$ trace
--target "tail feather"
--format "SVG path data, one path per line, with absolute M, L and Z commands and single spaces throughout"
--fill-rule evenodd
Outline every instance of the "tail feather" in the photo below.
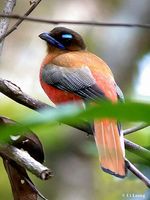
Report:
M 97 121 L 96 121 L 94 125 L 95 131 L 95 139 L 97 147 L 99 153 L 101 166 L 104 171 L 119 177 L 124 177 L 126 174 L 125 164 L 124 155 L 124 150 L 122 145 L 121 144 L 118 127 L 116 121 L 114 120 L 109 120 L 105 119 L 107 120 Z

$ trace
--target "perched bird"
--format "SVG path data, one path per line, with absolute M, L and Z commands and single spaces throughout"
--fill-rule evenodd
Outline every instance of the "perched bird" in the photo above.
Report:
M 47 54 L 42 63 L 40 71 L 40 82 L 42 87 L 49 98 L 56 104 L 64 103 L 72 101 L 74 102 L 80 101 L 84 102 L 89 101 L 93 101 L 93 102 L 97 99 L 110 100 L 113 102 L 117 102 L 120 97 L 122 100 L 122 95 L 121 91 L 115 82 L 113 75 L 110 69 L 104 61 L 95 55 L 90 52 L 86 50 L 85 44 L 81 36 L 76 32 L 70 29 L 63 27 L 56 27 L 51 31 L 47 33 L 42 33 L 38 36 L 47 42 Z M 113 175 L 123 178 L 126 174 L 126 170 L 124 153 L 124 149 L 123 138 L 118 124 L 116 120 L 108 119 L 101 120 L 94 120 L 94 136 L 98 151 L 101 166 L 104 171 Z

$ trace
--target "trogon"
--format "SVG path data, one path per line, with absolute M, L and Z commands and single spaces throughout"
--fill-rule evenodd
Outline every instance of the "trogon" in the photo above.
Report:
M 76 32 L 70 29 L 63 27 L 57 27 L 49 32 L 40 33 L 39 37 L 47 42 L 47 54 L 42 63 L 40 71 L 40 82 L 43 89 L 52 102 L 53 102 L 57 105 L 58 104 L 69 102 L 88 102 L 86 101 L 97 102 L 94 100 L 99 99 L 108 100 L 114 102 L 116 102 L 124 97 L 120 89 L 115 82 L 114 77 L 110 69 L 106 63 L 100 58 L 87 50 L 83 38 Z M 99 120 L 94 120 L 94 136 L 99 155 L 100 164 L 102 169 L 106 172 L 121 178 L 125 177 L 126 173 L 124 146 L 123 138 L 118 122 L 114 119 L 103 119 Z

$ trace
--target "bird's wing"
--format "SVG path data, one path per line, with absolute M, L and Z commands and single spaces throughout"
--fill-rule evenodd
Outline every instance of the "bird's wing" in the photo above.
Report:
M 105 98 L 105 94 L 104 93 L 96 83 L 95 79 L 92 74 L 89 68 L 85 66 L 86 67 L 76 68 L 68 68 L 59 66 L 52 64 L 48 64 L 44 66 L 42 72 L 42 80 L 49 85 L 53 86 L 61 90 L 67 91 L 73 93 L 74 93 L 81 97 L 85 100 L 94 100 L 99 98 L 103 99 Z
M 116 83 L 116 91 L 118 99 L 120 102 L 125 102 L 124 96 L 122 91 L 118 85 Z

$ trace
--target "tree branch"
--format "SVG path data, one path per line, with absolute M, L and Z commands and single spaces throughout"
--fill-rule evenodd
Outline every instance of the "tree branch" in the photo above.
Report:
M 139 156 L 148 161 L 150 161 L 150 151 L 141 146 L 130 141 L 126 139 L 124 139 L 125 143 L 125 146 L 127 150 Z
M 7 16 L 11 14 L 16 3 L 16 0 L 7 0 L 4 7 L 3 14 L 3 15 L 7 15 Z M 0 21 L 0 38 L 6 33 L 9 25 L 9 18 L 7 17 L 3 17 Z M 0 41 L 0 56 L 2 51 L 3 46 L 3 42 Z
M 0 78 L 0 92 L 4 94 L 15 101 L 25 106 L 34 110 L 37 110 L 48 106 L 48 105 L 38 100 L 32 98 L 28 95 L 22 92 L 21 88 L 19 87 L 15 84 L 10 81 L 3 79 Z M 50 108 L 52 108 L 51 106 Z
M 0 92 L 12 99 L 20 104 L 21 104 L 25 106 L 34 110 L 39 111 L 39 110 L 47 107 L 52 109 L 53 108 L 54 110 L 54 107 L 51 106 L 38 100 L 33 98 L 26 94 L 15 84 L 10 81 L 6 80 L 0 78 Z M 92 131 L 91 127 L 88 123 L 84 122 L 82 122 L 82 125 L 73 125 L 68 123 L 67 125 L 70 125 L 82 131 L 84 131 L 91 135 L 93 134 Z
M 31 97 L 23 92 L 20 87 L 19 87 L 15 84 L 8 80 L 7 80 L 0 78 L 0 92 L 4 94 L 5 95 L 18 103 L 34 110 L 39 111 L 39 110 L 47 107 L 47 108 L 51 109 L 55 109 L 55 108 L 45 103 Z M 73 127 L 85 132 L 86 132 L 90 135 L 93 135 L 91 127 L 85 122 L 81 122 L 82 125 L 78 125 L 66 124 L 72 126 L 74 126 Z M 131 128 L 126 130 L 123 130 L 123 134 L 132 133 L 133 131 L 139 129 L 136 127 Z M 143 128 L 147 127 L 149 125 L 142 125 Z M 131 143 L 130 146 L 127 142 L 127 146 L 131 147 Z M 134 149 L 134 144 L 132 144 L 133 146 Z
M 19 87 L 15 84 L 8 80 L 7 80 L 0 78 L 0 92 L 7 96 L 8 97 L 20 104 L 39 112 L 39 110 L 40 110 L 47 107 L 48 108 L 53 109 L 51 108 L 55 109 L 55 108 L 45 103 L 31 97 L 23 92 L 20 87 Z M 87 123 L 83 122 L 84 125 L 75 125 L 67 124 L 68 125 L 73 126 L 73 127 L 88 133 L 88 134 L 93 135 L 92 130 L 88 125 L 87 127 Z M 132 146 L 134 149 L 134 143 L 130 144 L 125 140 L 126 146 L 127 148 L 128 146 L 131 150 Z M 135 144 L 135 148 L 137 147 Z M 126 130 L 122 131 L 125 132 L 125 131 Z M 82 124 L 82 122 L 80 123 Z M 134 128 L 135 130 L 135 127 Z
M 22 91 L 18 86 L 11 82 L 0 78 L 0 92 L 7 96 L 13 100 L 27 107 L 37 111 L 39 112 L 39 109 L 45 108 L 47 107 L 52 108 L 54 108 L 40 101 L 33 98 L 32 98 L 23 92 Z M 150 159 L 150 152 L 142 147 L 126 139 L 124 140 L 126 149 L 135 153 L 143 157 L 143 156 L 146 153 L 145 159 Z M 86 132 L 91 135 L 93 134 L 92 131 L 91 127 L 88 126 L 87 127 L 85 122 L 83 122 L 84 124 L 83 126 L 79 125 L 73 125 L 74 128 L 76 128 L 85 132 Z M 133 170 L 136 168 L 131 165 L 127 165 L 128 169 L 132 171 L 139 179 L 140 177 L 140 173 L 138 177 L 138 170 L 136 171 Z M 71 125 L 72 127 L 71 123 L 67 125 Z M 147 185 L 150 183 L 148 182 L 146 185 Z M 82 122 L 81 123 L 82 125 Z
M 47 180 L 51 175 L 51 171 L 46 167 L 42 165 L 42 164 L 38 162 L 29 155 L 26 151 L 22 150 L 19 149 L 11 145 L 5 144 L 0 144 L 0 153 L 1 155 L 6 157 L 14 161 L 19 165 L 31 172 L 31 173 L 35 175 L 43 180 Z
M 39 140 L 37 136 L 32 132 L 31 131 L 27 131 L 24 136 L 19 136 L 21 137 L 9 141 L 9 144 L 0 144 L 0 156 L 2 157 L 5 168 L 8 175 L 12 190 L 13 196 L 15 200 L 22 199 L 28 199 L 37 200 L 37 195 L 43 199 L 46 200 L 46 199 L 37 189 L 29 177 L 26 172 L 26 169 L 30 171 L 37 176 L 44 180 L 48 179 L 51 175 L 51 171 L 46 167 L 41 164 L 44 160 L 44 154 L 42 145 Z M 11 124 L 15 124 L 16 122 L 8 118 L 1 116 L 0 117 L 0 125 Z M 22 150 L 19 149 L 24 149 Z
M 145 185 L 149 188 L 150 188 L 150 180 L 136 168 L 131 162 L 126 159 L 127 166 L 130 171 L 142 181 L 143 181 Z
M 13 142 L 12 143 L 11 141 L 12 145 L 8 144 L 4 144 L 0 143 L 0 155 L 4 158 L 9 159 L 16 162 L 19 166 L 21 166 L 25 169 L 29 170 L 30 172 L 43 180 L 47 180 L 51 175 L 51 170 L 44 166 L 39 162 L 43 162 L 44 158 L 42 145 L 37 137 L 32 131 L 25 133 L 26 137 L 25 135 L 24 138 L 17 139 Z M 15 124 L 16 122 L 8 118 L 1 116 L 0 117 L 0 125 L 11 124 Z M 28 148 L 24 145 L 25 141 L 28 141 L 28 145 L 30 145 L 30 150 L 28 146 Z M 33 141 L 35 145 L 36 143 L 36 150 L 32 143 Z M 33 155 L 37 154 L 38 152 L 38 158 L 36 155 L 36 157 Z M 31 155 L 33 156 L 31 158 L 30 154 Z M 36 159 L 36 160 L 34 159 L 35 157 Z M 20 148 L 22 149 L 17 149 Z
M 50 20 L 38 18 L 32 17 L 21 16 L 16 14 L 12 15 L 8 15 L 0 14 L 0 17 L 5 17 L 15 19 L 22 19 L 28 21 L 36 22 L 41 23 L 45 23 L 57 25 L 60 24 L 65 24 L 82 25 L 98 26 L 113 27 L 120 27 L 137 28 L 144 28 L 148 29 L 150 28 L 150 24 L 141 24 L 135 23 L 131 24 L 127 23 L 109 23 L 99 22 L 83 21 L 72 21 L 56 20 Z
M 0 42 L 6 37 L 10 34 L 15 30 L 16 30 L 19 25 L 24 21 L 23 17 L 22 19 L 19 19 L 7 32 L 0 37 Z M 38 5 L 41 1 L 42 0 L 36 0 L 38 1 L 34 1 L 29 9 L 30 10 L 27 10 L 25 14 L 22 16 L 24 17 L 28 16 Z
M 123 135 L 127 135 L 137 131 L 141 130 L 150 126 L 150 124 L 144 124 L 146 123 L 142 124 L 141 124 L 135 127 L 130 128 L 122 131 L 123 133 Z

